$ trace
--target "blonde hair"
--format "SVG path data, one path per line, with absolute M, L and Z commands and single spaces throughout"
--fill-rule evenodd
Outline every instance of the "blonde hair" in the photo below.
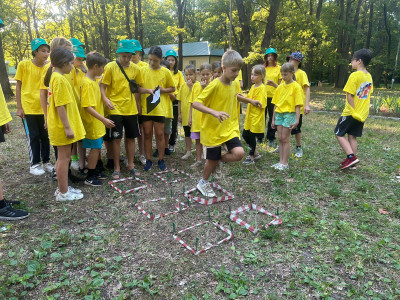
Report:
M 293 73 L 295 72 L 294 65 L 292 63 L 286 62 L 288 63 L 284 63 L 281 67 L 281 72 L 288 72 Z
M 73 46 L 71 42 L 65 38 L 63 37 L 55 37 L 51 42 L 50 47 L 50 51 L 52 51 L 56 48 L 58 47 L 62 47 L 67 49 L 71 51 L 72 51 L 72 46 Z
M 257 65 L 256 65 L 252 67 L 252 71 L 257 75 L 261 75 L 263 78 L 264 80 L 265 76 L 265 67 L 263 65 L 259 64 Z
M 243 63 L 243 61 L 241 56 L 237 51 L 233 50 L 227 50 L 223 55 L 221 60 L 222 66 L 227 67 L 242 67 Z

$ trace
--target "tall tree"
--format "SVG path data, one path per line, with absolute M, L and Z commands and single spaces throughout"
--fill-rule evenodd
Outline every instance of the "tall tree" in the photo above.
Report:
M 0 81 L 1 85 L 4 95 L 8 98 L 14 95 L 12 90 L 10 84 L 5 63 L 5 59 L 4 55 L 2 39 L 2 35 L 0 32 Z
M 178 65 L 178 69 L 181 70 L 183 69 L 183 33 L 185 20 L 186 8 L 186 0 L 175 0 L 176 2 L 178 13 L 178 29 L 179 27 L 178 36 L 178 58 L 179 56 Z
M 277 18 L 280 4 L 280 0 L 271 0 L 271 3 L 269 13 L 267 20 L 267 22 L 264 33 L 263 39 L 261 44 L 262 48 L 268 48 L 270 45 L 272 38 L 275 33 L 275 25 Z

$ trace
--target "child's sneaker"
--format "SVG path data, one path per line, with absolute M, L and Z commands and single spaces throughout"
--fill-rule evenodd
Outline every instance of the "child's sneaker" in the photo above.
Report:
M 167 169 L 166 165 L 165 164 L 164 160 L 159 160 L 158 163 L 158 165 L 161 171 L 163 171 Z
M 79 169 L 79 160 L 77 159 L 78 160 L 73 160 L 71 163 L 71 168 L 78 171 Z
M 258 160 L 262 158 L 261 154 L 258 153 L 254 155 L 254 160 Z
M 86 178 L 85 182 L 83 182 L 87 185 L 94 186 L 102 186 L 102 181 L 97 178 L 94 176 L 93 176 L 89 178 Z
M 82 194 L 83 195 L 81 190 L 79 189 L 73 188 L 72 186 L 68 186 L 68 191 L 72 193 L 78 194 Z M 56 192 L 55 190 L 54 196 L 58 196 L 56 195 L 60 194 L 59 188 L 57 186 Z
M 175 146 L 173 145 L 169 145 L 168 150 L 169 148 L 170 153 L 174 153 L 175 151 Z
M 280 164 L 276 167 L 274 168 L 277 170 L 283 170 L 281 171 L 285 170 L 289 170 L 289 165 L 286 165 Z
M 29 213 L 21 210 L 14 209 L 12 206 L 8 205 L 3 208 L 0 209 L 0 220 L 10 220 L 8 221 L 15 220 L 20 220 L 25 218 L 29 216 Z
M 143 166 L 146 165 L 146 159 L 144 155 L 140 155 L 139 160 L 140 162 Z
M 146 163 L 144 167 L 144 171 L 149 171 L 152 166 L 152 161 L 150 160 L 146 160 Z
M 43 169 L 47 172 L 51 173 L 53 171 L 54 167 L 50 162 L 46 162 L 48 163 L 43 164 Z
M 165 148 L 164 152 L 165 150 L 164 154 L 167 155 L 171 155 L 172 153 L 169 148 Z
M 254 160 L 249 157 L 251 156 L 249 156 L 243 161 L 243 165 L 247 165 L 254 164 Z
M 56 196 L 56 200 L 59 201 L 68 201 L 79 200 L 83 198 L 83 194 L 81 194 L 73 193 L 69 191 L 68 191 L 64 194 L 63 194 L 59 192 Z
M 153 152 L 152 156 L 154 157 L 158 157 L 159 156 L 158 149 L 157 149 Z
M 358 163 L 359 161 L 356 155 L 352 156 L 354 157 L 348 158 L 343 162 L 341 167 L 340 168 L 341 170 L 342 168 L 342 170 L 352 166 Z
M 108 178 L 108 176 L 99 170 L 97 170 L 96 173 L 96 175 L 95 175 L 97 179 L 104 180 Z
M 216 197 L 216 195 L 214 191 L 211 186 L 210 182 L 206 181 L 205 182 L 202 178 L 197 185 L 197 189 L 204 195 L 202 196 L 209 197 Z
M 30 173 L 33 175 L 43 175 L 45 172 L 41 165 L 39 164 L 37 164 L 30 167 Z
M 181 158 L 182 160 L 186 160 L 191 157 L 192 157 L 192 155 L 191 151 L 187 151 Z
M 303 152 L 301 147 L 296 147 L 296 152 L 295 157 L 300 158 L 303 156 Z
M 281 165 L 281 163 L 277 163 L 273 165 L 271 165 L 271 168 L 277 169 L 276 168 Z
M 196 161 L 195 163 L 190 166 L 190 168 L 195 169 L 196 169 L 201 166 L 203 165 L 202 161 Z
M 86 168 L 82 168 L 84 169 L 79 168 L 78 173 L 80 176 L 86 176 L 88 172 L 88 169 Z
M 53 167 L 53 169 L 50 176 L 51 176 L 51 177 L 53 181 L 57 181 L 57 176 L 56 171 Z

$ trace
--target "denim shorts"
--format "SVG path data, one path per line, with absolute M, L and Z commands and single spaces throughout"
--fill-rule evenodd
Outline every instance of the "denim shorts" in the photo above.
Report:
M 94 139 L 88 139 L 86 138 L 82 140 L 82 148 L 95 149 L 101 149 L 102 147 L 103 142 L 103 138 Z
M 296 113 L 275 113 L 275 124 L 276 126 L 281 125 L 281 126 L 289 128 L 290 126 L 296 122 Z

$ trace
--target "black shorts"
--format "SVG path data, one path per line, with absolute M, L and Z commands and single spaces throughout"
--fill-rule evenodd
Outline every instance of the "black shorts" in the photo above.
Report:
M 301 129 L 302 123 L 303 114 L 300 114 L 299 122 L 296 128 L 292 129 L 291 131 L 291 135 L 294 135 L 298 133 L 301 133 Z
M 143 122 L 150 121 L 160 123 L 165 123 L 165 117 L 161 116 L 154 116 L 142 115 L 141 118 L 141 125 Z
M 183 126 L 184 131 L 185 135 L 185 137 L 190 137 L 191 135 L 191 127 L 189 126 Z
M 125 130 L 125 137 L 129 139 L 133 139 L 141 135 L 138 120 L 138 115 L 109 115 L 109 119 L 113 121 L 116 126 L 110 129 L 108 127 L 106 130 L 106 134 L 104 138 L 105 141 L 111 141 L 115 139 L 122 139 L 123 135 L 123 130 Z
M 3 126 L 0 126 L 0 143 L 3 142 L 5 142 L 4 131 L 5 133 L 5 125 L 1 125 Z
M 206 152 L 206 159 L 213 160 L 220 160 L 221 158 L 221 147 L 223 146 L 218 146 L 216 147 L 207 147 Z M 224 143 L 229 151 L 237 147 L 242 147 L 242 145 L 239 138 L 237 137 L 236 137 L 229 140 Z
M 334 131 L 336 136 L 342 137 L 346 134 L 351 135 L 357 137 L 361 137 L 363 129 L 364 123 L 359 121 L 355 119 L 351 116 L 341 116 L 338 121 Z

